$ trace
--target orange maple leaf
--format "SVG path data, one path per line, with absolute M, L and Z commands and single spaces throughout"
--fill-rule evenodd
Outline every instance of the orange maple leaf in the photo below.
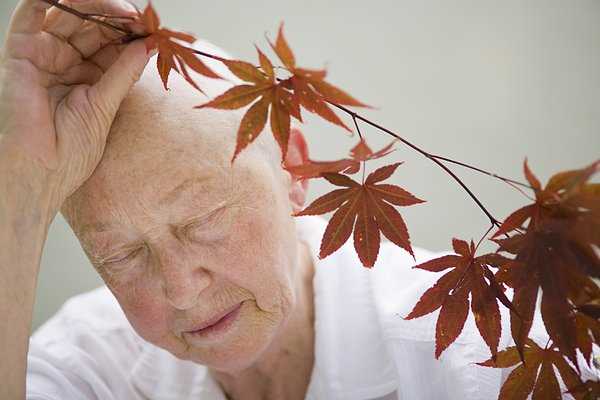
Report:
M 149 36 L 146 37 L 145 42 L 147 51 L 158 48 L 157 64 L 157 68 L 166 90 L 168 90 L 168 79 L 171 70 L 174 70 L 183 76 L 186 81 L 199 91 L 204 93 L 191 77 L 188 72 L 187 67 L 207 77 L 223 79 L 202 62 L 194 53 L 191 49 L 186 47 L 175 41 L 176 40 L 191 43 L 196 42 L 194 36 L 187 33 L 175 31 L 160 27 L 160 20 L 150 1 L 143 12 L 138 11 L 138 20 L 142 25 Z
M 482 366 L 496 368 L 508 368 L 519 364 L 509 375 L 501 388 L 498 400 L 526 400 L 533 390 L 533 400 L 562 399 L 561 391 L 554 368 L 556 368 L 568 389 L 572 390 L 580 387 L 581 381 L 577 373 L 565 359 L 563 355 L 552 346 L 545 348 L 541 348 L 530 338 L 524 344 L 524 362 L 522 362 L 519 352 L 515 346 L 510 347 L 498 353 L 496 360 L 490 359 L 477 364 Z
M 436 327 L 436 344 L 435 355 L 437 359 L 445 349 L 454 342 L 462 331 L 468 315 L 469 305 L 469 294 L 471 294 L 471 307 L 478 330 L 489 348 L 493 358 L 496 357 L 501 331 L 501 319 L 497 299 L 509 308 L 513 307 L 501 288 L 488 266 L 502 264 L 510 261 L 497 254 L 488 254 L 475 257 L 476 248 L 472 240 L 469 244 L 465 241 L 454 238 L 451 243 L 457 255 L 447 255 L 433 259 L 413 267 L 434 272 L 439 272 L 452 268 L 449 272 L 440 277 L 433 287 L 429 288 L 421 297 L 413 309 L 405 319 L 411 319 L 423 316 L 441 308 Z
M 346 175 L 335 173 L 326 173 L 322 175 L 326 180 L 335 185 L 344 188 L 334 190 L 318 198 L 303 210 L 295 214 L 295 216 L 324 214 L 336 210 L 328 223 L 321 242 L 319 258 L 324 258 L 338 249 L 347 241 L 354 229 L 354 247 L 364 267 L 372 267 L 377 259 L 380 243 L 380 232 L 392 242 L 401 247 L 414 256 L 406 226 L 401 215 L 393 206 L 407 206 L 424 202 L 398 186 L 378 183 L 390 177 L 400 164 L 400 162 L 379 168 L 369 175 L 363 184 L 358 183 Z

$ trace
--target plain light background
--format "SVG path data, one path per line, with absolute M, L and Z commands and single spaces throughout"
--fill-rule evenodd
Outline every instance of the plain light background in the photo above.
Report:
M 542 182 L 559 170 L 578 168 L 600 157 L 600 0 L 491 1 L 428 1 L 382 0 L 360 1 L 338 0 L 321 1 L 221 0 L 217 2 L 170 0 L 153 0 L 165 26 L 195 33 L 243 60 L 257 62 L 253 42 L 268 52 L 265 33 L 274 40 L 280 21 L 285 21 L 285 33 L 301 67 L 328 68 L 330 81 L 378 110 L 355 110 L 431 152 L 466 162 L 510 178 L 522 179 L 522 164 L 525 157 Z M 391 160 L 405 160 L 391 180 L 429 203 L 400 209 L 407 223 L 413 245 L 435 250 L 449 250 L 451 237 L 476 240 L 490 227 L 487 219 L 456 183 L 430 161 L 400 145 Z M 68 297 L 102 284 L 87 260 L 71 230 L 59 214 L 53 224 L 44 250 L 33 324 L 35 328 L 53 314 Z M 495 216 L 500 219 L 528 200 L 502 182 L 457 167 L 453 167 Z M 304 129 L 314 159 L 334 159 L 344 156 L 356 141 L 337 127 L 315 117 L 308 117 Z M 362 131 L 375 149 L 389 141 L 381 132 L 362 125 Z M 0 1 L 0 23 L 4 31 L 17 0 Z M 311 180 L 310 200 L 324 193 L 330 185 Z M 353 120 L 340 113 L 349 126 Z

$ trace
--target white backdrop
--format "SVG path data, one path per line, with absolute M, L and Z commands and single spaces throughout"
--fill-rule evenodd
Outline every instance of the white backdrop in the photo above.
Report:
M 362 113 L 431 152 L 464 161 L 506 176 L 523 180 L 521 168 L 524 157 L 528 156 L 531 167 L 544 182 L 555 171 L 579 167 L 600 156 L 600 1 L 592 0 L 428 1 L 385 0 L 359 1 L 338 0 L 320 1 L 222 0 L 215 2 L 172 0 L 153 0 L 166 26 L 195 33 L 242 59 L 255 62 L 254 42 L 267 51 L 264 32 L 274 39 L 280 21 L 285 21 L 285 32 L 300 66 L 316 68 L 327 66 L 331 82 L 345 89 L 360 100 L 380 108 Z M 405 161 L 392 180 L 429 203 L 401 210 L 407 221 L 413 244 L 434 250 L 448 249 L 451 237 L 478 238 L 488 227 L 488 221 L 461 189 L 438 168 L 422 157 L 400 147 L 393 157 Z M 52 225 L 43 257 L 34 318 L 34 328 L 43 322 L 70 296 L 101 284 L 65 221 L 59 215 Z M 510 210 L 524 203 L 526 199 L 504 184 L 454 167 L 497 218 L 504 218 Z M 340 129 L 316 118 L 308 118 L 304 129 L 314 159 L 329 159 L 344 156 L 353 143 Z M 0 5 L 0 26 L 6 27 L 16 0 L 1 0 Z M 375 148 L 389 140 L 375 130 L 364 127 L 363 131 Z M 318 182 L 312 184 L 310 199 L 323 194 L 329 185 Z

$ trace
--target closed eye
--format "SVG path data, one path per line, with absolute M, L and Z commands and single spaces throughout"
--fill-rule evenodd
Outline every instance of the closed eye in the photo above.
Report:
M 139 254 L 142 249 L 142 247 L 138 247 L 138 248 L 128 253 L 122 254 L 121 254 L 115 258 L 104 261 L 102 263 L 103 266 L 107 266 L 123 264 L 133 259 Z
M 186 237 L 193 239 L 197 238 L 197 234 L 218 226 L 222 219 L 223 214 L 226 209 L 224 205 L 188 224 L 183 227 L 183 231 Z

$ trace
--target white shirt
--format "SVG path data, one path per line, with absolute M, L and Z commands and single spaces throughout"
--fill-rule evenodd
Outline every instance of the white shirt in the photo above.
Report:
M 427 399 L 496 399 L 502 382 L 509 371 L 478 366 L 474 363 L 488 359 L 489 351 L 477 331 L 471 314 L 468 319 L 463 332 L 438 360 L 434 359 L 435 329 L 438 312 L 410 321 L 404 320 L 424 291 L 436 281 L 440 274 L 409 268 L 416 263 L 407 253 L 389 242 L 383 243 L 374 269 L 363 269 L 350 242 L 322 261 L 315 258 L 314 297 L 315 305 L 315 361 L 306 400 Z M 181 360 L 140 338 L 129 324 L 115 299 L 105 286 L 68 300 L 60 311 L 38 330 L 30 340 L 27 376 L 27 399 L 86 399 L 119 400 L 165 399 L 226 400 L 223 392 L 204 366 Z M 298 217 L 296 222 L 299 235 L 310 246 L 313 256 L 317 254 L 326 221 L 319 217 Z M 511 344 L 507 314 L 504 310 L 500 350 Z M 417 263 L 440 256 L 415 247 Z M 534 325 L 534 337 L 545 334 L 539 320 Z

